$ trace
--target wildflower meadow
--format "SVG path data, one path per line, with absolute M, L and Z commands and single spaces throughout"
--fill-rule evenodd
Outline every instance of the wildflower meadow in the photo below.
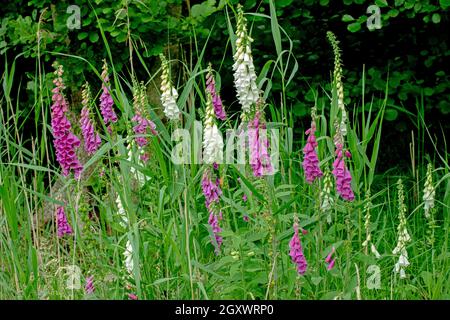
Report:
M 404 65 L 385 62 L 386 73 L 376 81 L 370 59 L 359 65 L 355 77 L 345 68 L 362 54 L 354 51 L 378 33 L 389 33 L 397 15 L 409 16 L 408 1 L 375 1 L 375 7 L 353 4 L 356 13 L 341 15 L 343 9 L 326 1 L 198 1 L 117 1 L 80 1 L 58 3 L 29 1 L 29 12 L 6 6 L 0 36 L 1 93 L 0 103 L 0 299 L 41 300 L 209 300 L 228 299 L 251 300 L 450 300 L 450 252 L 449 248 L 450 178 L 448 112 L 434 113 L 429 105 L 443 109 L 442 101 L 448 101 L 448 63 L 439 76 L 443 84 L 434 83 L 428 93 L 425 81 L 411 86 L 412 78 L 400 78 Z M 448 24 L 449 1 L 423 1 L 432 7 L 414 11 L 433 25 Z M 340 12 L 311 30 L 304 10 L 323 8 Z M 364 32 L 363 40 L 352 43 L 347 40 L 350 32 Z M 433 53 L 435 62 L 441 58 L 431 47 L 426 54 L 416 53 L 422 60 Z M 391 41 L 369 43 L 386 51 Z M 415 79 L 432 72 L 417 67 Z M 401 87 L 412 87 L 403 101 Z M 311 38 L 311 43 L 296 35 L 297 30 Z M 290 19 L 302 11 L 295 25 Z M 312 67 L 318 53 L 321 59 Z M 315 77 L 305 75 L 316 70 Z

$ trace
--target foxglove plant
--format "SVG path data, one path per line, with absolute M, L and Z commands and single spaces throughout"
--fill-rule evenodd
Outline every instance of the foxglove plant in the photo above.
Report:
M 156 134 L 156 125 L 150 120 L 142 116 L 140 112 L 136 112 L 135 116 L 132 119 L 136 124 L 133 128 L 134 133 L 137 135 L 146 135 L 148 130 L 154 134 Z M 148 139 L 145 137 L 140 136 L 136 137 L 136 143 L 137 143 L 139 147 L 145 147 L 148 143 Z
M 320 208 L 322 212 L 327 213 L 327 222 L 331 224 L 331 216 L 330 211 L 334 202 L 334 200 L 331 194 L 331 190 L 333 186 L 331 175 L 329 168 L 326 168 L 324 175 L 323 182 L 323 187 L 320 193 L 320 197 L 321 201 Z
M 426 218 L 431 218 L 430 211 L 433 207 L 434 209 L 435 192 L 435 188 L 433 184 L 432 169 L 432 165 L 430 162 L 427 167 L 426 181 L 425 182 L 423 193 L 424 209 Z
M 207 91 L 211 97 L 212 99 L 212 103 L 214 107 L 215 114 L 217 118 L 223 121 L 226 120 L 226 116 L 220 95 L 216 90 L 215 81 L 211 65 L 210 63 L 208 66 L 208 72 L 206 78 Z
M 342 66 L 341 55 L 339 47 L 339 42 L 336 37 L 332 32 L 328 31 L 327 34 L 328 39 L 333 49 L 334 53 L 334 64 L 333 83 L 336 88 L 337 94 L 337 104 L 338 108 L 341 112 L 341 121 L 339 127 L 340 134 L 344 137 L 347 133 L 347 115 L 344 103 L 344 92 L 342 78 Z
M 432 170 L 433 168 L 430 162 L 427 167 L 426 179 L 423 192 L 424 210 L 425 216 L 427 220 L 427 225 L 428 227 L 426 231 L 427 237 L 427 241 L 426 239 L 427 244 L 433 247 L 435 240 L 435 233 L 436 223 L 434 218 L 435 194 L 435 187 L 433 183 Z
M 205 164 L 222 163 L 223 159 L 223 148 L 224 146 L 222 136 L 216 124 L 215 120 L 215 116 L 213 104 L 211 95 L 207 94 L 206 107 L 205 125 L 204 129 L 203 146 L 203 161 Z
M 73 231 L 67 220 L 66 213 L 65 215 L 64 207 L 61 206 L 57 208 L 56 214 L 57 230 L 57 234 L 60 238 L 67 234 L 69 234 L 69 235 L 73 233 Z
M 108 72 L 108 67 L 105 59 L 104 58 L 103 70 L 101 75 L 102 81 L 102 93 L 100 97 L 100 109 L 105 125 L 107 125 L 110 123 L 115 123 L 118 119 L 116 114 L 113 109 L 114 102 L 110 93 L 110 82 Z
M 88 82 L 86 82 L 83 87 L 82 94 L 82 103 L 83 107 L 81 113 L 80 123 L 84 140 L 84 149 L 88 155 L 94 154 L 98 149 L 101 144 L 101 139 L 99 134 L 95 132 L 93 121 L 90 115 L 90 111 L 91 95 L 90 88 Z
M 219 185 L 219 179 L 216 178 L 214 182 L 213 179 L 213 172 L 212 174 L 208 168 L 207 168 L 204 173 L 202 177 L 202 183 L 201 181 L 202 189 L 203 193 L 205 197 L 205 203 L 206 207 L 210 210 L 212 210 L 211 205 L 219 202 L 219 197 L 221 196 L 222 192 Z
M 394 249 L 392 253 L 395 255 L 399 254 L 399 259 L 394 268 L 394 272 L 400 274 L 400 278 L 406 278 L 406 274 L 404 269 L 410 264 L 408 260 L 408 253 L 406 249 L 406 244 L 412 240 L 408 232 L 406 222 L 406 214 L 407 208 L 405 204 L 404 187 L 401 179 L 399 179 L 397 183 L 398 195 L 398 209 L 399 215 L 398 236 L 398 240 L 397 245 Z
M 254 117 L 248 124 L 248 138 L 250 153 L 250 163 L 253 173 L 254 177 L 260 177 L 265 174 L 269 174 L 273 173 L 273 168 L 271 162 L 270 156 L 268 152 L 269 144 L 268 139 L 266 134 L 266 124 L 264 118 L 264 114 L 257 106 L 257 110 Z
M 335 258 L 333 258 L 333 256 L 335 252 L 335 248 L 333 247 L 331 251 L 327 256 L 325 259 L 325 263 L 327 264 L 327 269 L 328 271 L 332 269 L 334 267 L 335 263 Z
M 362 245 L 365 251 L 365 254 L 367 254 L 369 245 L 370 245 L 371 251 L 375 256 L 377 259 L 380 258 L 380 255 L 372 241 L 370 226 L 371 217 L 370 210 L 371 212 L 372 203 L 370 200 L 370 189 L 366 192 L 365 199 L 364 211 L 365 213 L 365 225 L 364 223 L 366 234 L 366 238 Z
M 220 232 L 223 230 L 220 228 L 218 216 L 215 213 L 211 212 L 209 216 L 208 223 L 210 224 L 217 246 L 215 246 L 215 253 L 218 255 L 220 252 L 221 245 L 223 241 L 222 236 L 220 236 Z
M 178 93 L 171 83 L 170 70 L 169 62 L 168 62 L 163 54 L 160 54 L 160 57 L 162 65 L 161 86 L 161 101 L 164 108 L 164 112 L 166 116 L 169 120 L 175 120 L 179 118 L 180 111 L 177 105 L 176 101 L 178 97 Z
M 124 264 L 127 271 L 130 275 L 133 273 L 134 264 L 133 261 L 133 251 L 132 246 L 130 240 L 127 240 L 126 246 L 123 254 L 124 254 L 125 259 Z
M 302 164 L 307 182 L 310 184 L 314 182 L 314 180 L 318 179 L 323 176 L 323 174 L 319 166 L 319 161 L 316 148 L 317 148 L 318 144 L 315 137 L 316 125 L 315 121 L 316 115 L 315 106 L 311 113 L 312 120 L 310 129 L 306 130 L 306 135 L 308 135 L 307 142 L 303 149 L 304 157 Z
M 86 278 L 86 281 L 85 290 L 87 294 L 91 294 L 94 293 L 95 289 L 93 281 L 94 281 L 94 277 L 92 276 L 90 276 Z
M 352 176 L 346 166 L 344 156 L 350 159 L 351 155 L 349 151 L 344 151 L 344 139 L 347 133 L 347 115 L 344 103 L 344 93 L 342 79 L 342 75 L 341 56 L 339 46 L 339 42 L 332 32 L 328 31 L 327 34 L 328 39 L 333 49 L 335 58 L 334 61 L 333 86 L 337 92 L 337 107 L 341 114 L 340 121 L 336 119 L 335 126 L 335 133 L 334 142 L 336 150 L 335 151 L 336 157 L 333 163 L 333 171 L 336 181 L 336 187 L 337 191 L 344 200 L 350 201 L 354 201 L 354 194 L 351 185 Z
M 117 211 L 119 218 L 119 223 L 122 227 L 126 228 L 128 224 L 128 217 L 126 212 L 123 206 L 121 198 L 119 194 L 118 194 L 116 199 Z
M 209 217 L 208 222 L 212 229 L 214 235 L 215 241 L 211 243 L 215 246 L 215 252 L 218 256 L 222 242 L 222 238 L 220 235 L 221 229 L 219 225 L 219 218 L 221 218 L 221 214 L 218 212 L 218 208 L 219 198 L 222 193 L 220 186 L 219 179 L 215 177 L 214 172 L 211 172 L 211 168 L 207 167 L 203 175 L 201 184 L 203 193 L 205 197 L 205 204 L 207 208 L 209 213 Z
M 259 114 L 256 114 L 253 120 L 250 121 L 248 125 L 248 139 L 250 154 L 249 153 L 250 159 L 250 163 L 253 173 L 255 177 L 260 177 L 263 173 L 259 147 L 260 147 L 259 136 Z
M 133 97 L 133 105 L 135 114 L 132 120 L 135 124 L 133 130 L 136 135 L 142 135 L 136 137 L 136 141 L 137 145 L 141 148 L 145 147 L 149 141 L 147 137 L 141 136 L 147 134 L 149 130 L 153 135 L 157 135 L 156 126 L 149 118 L 147 114 L 147 108 L 148 104 L 145 89 L 144 83 L 141 81 L 140 85 L 136 83 L 134 84 Z
M 140 147 L 136 145 L 136 141 L 129 138 L 127 148 L 128 152 L 128 156 L 127 160 L 131 163 L 135 163 L 143 167 L 148 160 L 148 153 Z M 145 175 L 134 166 L 130 166 L 130 172 L 138 182 L 141 188 L 150 178 Z
M 137 295 L 133 293 L 129 293 L 128 296 L 129 299 L 132 300 L 138 300 L 138 299 Z
M 247 26 L 247 21 L 244 15 L 243 10 L 241 5 L 238 5 L 237 10 L 236 50 L 233 57 L 234 59 L 233 69 L 234 73 L 234 81 L 239 102 L 242 108 L 241 118 L 244 122 L 250 120 L 252 108 L 255 106 L 259 99 L 260 93 L 256 83 L 257 78 L 253 61 L 251 49 L 251 44 L 254 40 L 248 35 Z
M 294 230 L 294 234 L 289 243 L 289 248 L 290 250 L 289 255 L 291 256 L 292 262 L 297 265 L 296 266 L 297 271 L 300 275 L 304 275 L 306 273 L 307 267 L 307 262 L 303 252 L 303 250 L 299 236 L 299 229 L 297 219 L 295 218 L 294 224 L 293 226 Z
M 80 141 L 71 131 L 71 124 L 66 115 L 69 109 L 68 104 L 63 94 L 65 88 L 62 77 L 64 72 L 62 65 L 55 64 L 55 78 L 53 81 L 55 87 L 52 91 L 52 99 L 53 103 L 51 107 L 51 117 L 52 133 L 53 133 L 56 158 L 62 168 L 62 172 L 64 176 L 69 175 L 70 171 L 73 170 L 75 178 L 79 178 L 83 169 L 83 167 L 77 157 L 76 150 L 80 145 Z
M 345 161 L 344 154 L 346 158 L 352 157 L 349 151 L 344 152 L 343 147 L 343 137 L 338 129 L 334 140 L 336 149 L 335 153 L 336 155 L 335 161 L 333 163 L 333 170 L 332 172 L 335 177 L 336 183 L 336 189 L 340 196 L 345 200 L 349 201 L 353 201 L 355 197 L 352 189 L 351 184 L 352 178 L 350 172 L 346 166 Z

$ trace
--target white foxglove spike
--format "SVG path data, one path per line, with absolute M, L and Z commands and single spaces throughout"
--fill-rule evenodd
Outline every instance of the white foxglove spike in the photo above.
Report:
M 426 181 L 424 186 L 423 195 L 424 206 L 425 216 L 426 218 L 430 218 L 430 211 L 434 206 L 435 192 L 435 188 L 433 184 L 432 173 L 432 165 L 428 164 L 426 177 Z
M 236 43 L 236 51 L 233 57 L 235 61 L 233 65 L 235 86 L 237 91 L 237 96 L 242 108 L 241 118 L 245 121 L 249 121 L 249 116 L 254 106 L 255 106 L 259 99 L 260 91 L 257 86 L 256 81 L 257 77 L 255 71 L 250 44 L 254 40 L 248 36 L 246 22 L 246 20 L 243 14 L 242 8 L 239 5 L 238 10 L 237 29 L 236 34 L 237 38 Z
M 124 260 L 125 267 L 130 274 L 132 274 L 134 265 L 133 262 L 133 252 L 131 242 L 128 240 L 126 244 L 126 247 L 124 252 L 125 262 Z
M 222 137 L 220 133 L 216 124 L 211 125 L 213 126 L 205 126 L 204 132 L 203 143 L 203 162 L 207 164 L 219 163 L 223 163 L 223 146 L 224 146 Z
M 397 183 L 398 193 L 398 203 L 399 219 L 400 221 L 398 227 L 398 242 L 392 253 L 395 255 L 400 254 L 398 262 L 395 265 L 394 270 L 396 273 L 400 273 L 400 278 L 405 278 L 406 274 L 404 268 L 409 266 L 408 255 L 406 248 L 407 243 L 411 241 L 411 238 L 407 230 L 406 221 L 406 213 L 407 209 L 405 203 L 404 191 L 402 181 L 400 178 Z
M 172 85 L 170 77 L 170 67 L 168 62 L 162 54 L 160 56 L 162 63 L 161 88 L 161 101 L 164 108 L 164 112 L 167 118 L 171 120 L 175 120 L 179 118 L 180 111 L 177 105 L 176 101 L 178 97 L 178 93 L 176 89 Z

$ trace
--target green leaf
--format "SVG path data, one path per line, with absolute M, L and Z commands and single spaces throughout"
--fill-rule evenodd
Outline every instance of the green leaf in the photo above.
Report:
M 153 286 L 157 286 L 157 285 L 173 280 L 178 278 L 176 277 L 167 277 L 169 278 L 164 278 L 158 279 L 152 283 Z
M 215 5 L 215 1 L 213 0 L 208 0 L 200 4 L 196 4 L 192 6 L 191 11 L 191 16 L 195 18 L 202 17 L 206 17 L 210 15 L 216 11 Z
M 434 92 L 433 88 L 425 88 L 424 90 L 424 94 L 427 96 L 432 96 Z
M 449 6 L 450 8 L 450 0 L 440 0 L 439 2 L 441 7 L 444 9 L 448 8 Z
M 123 33 L 119 33 L 121 34 L 117 36 L 116 40 L 119 42 L 125 42 L 127 38 L 127 33 L 125 32 L 121 32 Z
M 361 30 L 361 24 L 359 22 L 355 22 L 353 23 L 348 25 L 347 28 L 349 31 L 353 33 L 358 31 Z
M 406 2 L 404 6 L 406 9 L 410 9 L 413 8 L 415 3 L 414 0 L 410 0 Z
M 317 286 L 322 280 L 323 278 L 319 276 L 317 277 L 312 277 L 311 280 L 312 283 Z
M 388 15 L 391 17 L 397 17 L 399 13 L 400 12 L 396 9 L 392 9 L 388 11 Z
M 389 108 L 391 109 L 386 109 L 385 114 L 385 116 L 386 120 L 391 121 L 393 121 L 397 119 L 398 115 L 398 111 L 395 109 Z
M 355 20 L 351 15 L 347 14 L 346 14 L 342 17 L 342 21 L 345 22 L 349 22 Z
M 276 2 L 277 6 L 281 8 L 281 7 L 285 7 L 292 4 L 293 0 L 277 0 Z
M 270 7 L 271 27 L 272 33 L 275 46 L 277 54 L 279 57 L 281 54 L 282 49 L 281 40 L 281 36 L 275 8 L 275 3 L 271 0 L 270 1 Z
M 94 43 L 98 41 L 99 40 L 99 36 L 98 33 L 94 32 L 92 32 L 89 34 L 89 38 L 90 42 Z
M 419 2 L 415 4 L 414 9 L 415 12 L 420 12 L 420 11 L 422 8 L 422 4 Z
M 435 13 L 432 15 L 432 19 L 433 23 L 436 23 L 434 24 L 440 23 L 441 19 L 440 15 L 438 14 L 440 13 Z
M 82 40 L 86 38 L 88 35 L 88 33 L 86 32 L 80 32 L 78 35 L 78 40 Z
M 387 7 L 388 5 L 387 1 L 385 0 L 376 0 L 375 3 L 377 5 L 380 7 Z

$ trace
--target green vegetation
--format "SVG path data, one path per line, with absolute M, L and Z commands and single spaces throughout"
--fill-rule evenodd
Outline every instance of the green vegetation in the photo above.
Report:
M 325 1 L 245 1 L 244 8 L 261 99 L 251 104 L 247 116 L 278 132 L 278 141 L 269 139 L 271 148 L 279 146 L 279 170 L 273 175 L 255 176 L 253 165 L 228 164 L 174 163 L 171 155 L 180 142 L 173 137 L 177 129 L 185 129 L 193 138 L 198 132 L 195 121 L 214 122 L 224 137 L 227 129 L 244 128 L 247 124 L 241 121 L 241 102 L 233 85 L 233 59 L 239 38 L 237 1 L 206 1 L 193 4 L 177 1 L 80 1 L 82 28 L 67 32 L 68 3 L 44 1 L 14 2 L 3 7 L 0 47 L 3 60 L 0 123 L 0 299 L 131 299 L 135 295 L 140 299 L 450 299 L 450 273 L 448 239 L 450 204 L 450 169 L 446 133 L 447 123 L 436 121 L 430 127 L 428 115 L 434 112 L 442 117 L 450 111 L 449 80 L 443 64 L 449 53 L 447 43 L 431 31 L 447 22 L 448 1 L 411 6 L 411 1 L 396 1 L 387 8 L 386 1 L 375 1 L 383 11 L 383 28 L 389 28 L 398 17 L 425 24 L 423 29 L 405 36 L 405 42 L 426 36 L 428 42 L 417 52 L 405 53 L 412 59 L 394 58 L 391 64 L 359 60 L 362 37 L 383 38 L 365 29 L 367 1 L 344 1 L 339 6 Z M 80 179 L 62 173 L 54 137 L 55 75 L 50 65 L 56 60 L 63 66 L 64 96 L 70 106 L 67 115 L 73 133 L 82 141 L 75 154 L 84 167 Z M 320 168 L 330 179 L 319 177 L 308 184 L 302 164 L 312 109 Z M 333 170 L 339 140 L 343 146 L 341 157 L 349 170 L 354 201 L 346 201 L 340 195 Z M 101 146 L 92 154 L 86 153 L 79 111 L 86 105 L 90 112 L 90 118 L 101 138 Z M 167 80 L 178 92 L 176 105 L 182 113 L 173 120 L 168 119 L 165 101 L 160 101 L 161 72 L 165 67 Z M 206 74 L 212 74 L 224 100 L 227 120 L 212 119 L 212 96 L 207 86 Z M 289 254 L 290 242 L 298 222 L 302 251 L 308 265 L 304 274 L 299 273 Z M 109 73 L 109 89 L 119 121 L 107 123 L 100 104 Z M 206 205 L 201 182 L 209 175 L 222 192 L 211 208 Z M 72 232 L 58 237 L 57 208 L 63 207 Z M 154 122 L 156 134 L 146 129 L 143 135 L 136 131 L 136 114 Z M 92 97 L 85 105 L 81 91 L 86 80 L 90 83 Z M 94 293 L 84 289 L 88 276 L 93 276 Z M 331 29 L 342 42 L 328 42 L 327 31 Z M 406 250 L 409 264 L 394 270 Z M 406 145 L 409 154 L 395 155 L 397 145 Z M 217 215 L 220 233 L 211 221 L 211 212 Z M 199 149 L 198 140 L 190 139 L 191 150 Z M 395 47 L 391 36 L 385 41 L 387 48 Z M 323 205 L 326 194 L 330 197 L 330 206 Z M 162 52 L 169 63 L 160 65 Z M 419 59 L 425 69 L 416 71 Z M 144 147 L 136 138 L 147 138 Z M 402 238 L 405 227 L 410 239 Z M 104 58 L 109 71 L 102 70 Z M 23 64 L 32 61 L 32 70 Z

